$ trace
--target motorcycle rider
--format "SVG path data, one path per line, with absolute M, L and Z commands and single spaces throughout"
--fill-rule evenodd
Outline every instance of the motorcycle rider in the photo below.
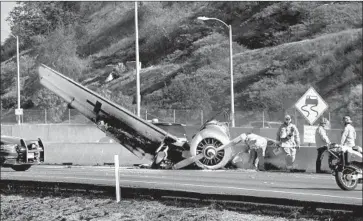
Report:
M 328 119 L 324 118 L 322 118 L 320 123 L 315 133 L 315 140 L 318 152 L 316 162 L 316 173 L 325 173 L 325 171 L 322 171 L 321 168 L 321 162 L 323 158 L 323 154 L 326 150 L 327 151 L 328 146 L 331 143 L 329 138 L 327 135 L 327 131 L 326 131 L 329 127 L 329 123 Z
M 282 124 L 278 130 L 277 134 L 277 138 L 276 140 L 281 143 L 280 144 L 281 148 L 286 155 L 285 157 L 286 165 L 287 170 L 292 171 L 293 171 L 293 165 L 295 160 L 296 152 L 300 147 L 300 141 L 299 132 L 296 126 L 290 121 L 292 121 L 290 115 L 286 115 L 284 123 Z
M 343 131 L 342 132 L 341 140 L 340 144 L 343 146 L 349 147 L 351 148 L 355 146 L 356 132 L 353 126 L 352 125 L 352 121 L 350 117 L 348 116 L 344 116 L 343 118 L 343 122 L 345 126 Z
M 264 163 L 265 153 L 267 145 L 267 139 L 261 136 L 251 133 L 247 134 L 242 134 L 242 139 L 247 146 L 250 155 L 249 160 L 250 165 L 251 163 L 251 168 L 256 170 L 265 171 Z

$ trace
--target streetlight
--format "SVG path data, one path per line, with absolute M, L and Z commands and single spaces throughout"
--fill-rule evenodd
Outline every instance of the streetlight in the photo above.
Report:
M 17 41 L 17 86 L 18 104 L 18 109 L 15 110 L 15 115 L 17 115 L 18 117 L 18 123 L 20 126 L 21 122 L 21 118 L 20 116 L 23 115 L 23 112 L 21 108 L 20 107 L 20 74 L 19 57 L 19 40 L 18 36 L 16 36 L 11 33 L 9 34 L 14 37 Z
M 230 78 L 231 84 L 230 82 L 231 88 L 231 115 L 232 127 L 235 127 L 235 120 L 234 101 L 234 97 L 233 78 L 233 60 L 232 41 L 232 26 L 227 24 L 221 20 L 216 18 L 211 18 L 203 16 L 202 17 L 198 17 L 199 20 L 204 20 L 202 21 L 211 20 L 215 20 L 220 22 L 224 25 L 229 29 L 229 33 L 230 55 Z
M 138 32 L 138 4 L 137 6 L 138 2 L 136 0 L 135 3 L 135 38 L 136 62 L 136 91 L 137 109 L 137 116 L 140 117 L 140 79 L 139 68 L 140 70 L 139 63 L 139 51 Z

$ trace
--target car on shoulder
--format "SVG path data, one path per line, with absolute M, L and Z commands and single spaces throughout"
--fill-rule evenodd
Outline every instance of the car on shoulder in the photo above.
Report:
M 42 141 L 39 137 L 38 140 L 25 140 L 18 137 L 1 135 L 0 160 L 0 167 L 9 167 L 16 171 L 25 171 L 29 169 L 33 165 L 39 164 L 44 162 L 44 146 Z

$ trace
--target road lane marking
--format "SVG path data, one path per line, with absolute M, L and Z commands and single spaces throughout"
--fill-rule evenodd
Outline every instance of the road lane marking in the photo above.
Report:
M 263 190 L 247 188 L 236 187 L 226 186 L 216 186 L 208 185 L 192 184 L 188 184 L 164 182 L 139 181 L 120 179 L 120 181 L 136 183 L 152 184 L 163 185 L 168 185 L 175 186 L 177 185 L 194 187 L 211 188 L 222 189 L 220 188 L 228 189 L 241 190 L 248 191 L 261 192 L 278 193 L 294 195 L 316 196 L 323 197 L 338 198 L 351 199 L 358 200 L 362 200 L 362 198 L 350 197 L 338 196 L 322 194 L 308 193 L 300 193 L 284 191 L 272 190 Z M 114 179 L 87 178 L 72 177 L 68 176 L 69 177 L 61 177 L 63 179 L 73 179 L 80 180 L 99 181 L 111 181 L 111 183 Z M 30 178 L 38 177 L 43 178 L 52 178 L 56 179 L 60 177 L 53 176 L 31 176 Z
M 303 195 L 320 196 L 325 197 L 340 198 L 353 199 L 362 200 L 362 198 L 351 197 L 347 197 L 328 195 L 323 194 L 305 193 L 300 193 L 284 191 L 268 190 L 262 190 L 246 188 L 235 187 L 215 186 L 208 185 L 190 184 L 173 183 L 161 182 L 139 181 L 127 180 L 125 180 L 121 179 L 122 181 L 129 182 L 143 183 L 150 184 L 158 184 L 173 185 L 178 184 L 184 186 L 200 187 L 207 188 L 224 188 L 229 189 L 242 190 L 260 192 L 265 192 L 282 193 L 294 195 Z
M 154 172 L 158 173 L 161 172 L 161 173 L 173 171 L 174 172 L 184 172 L 188 171 L 189 172 L 193 171 L 203 173 L 258 173 L 264 173 L 280 175 L 290 174 L 296 176 L 307 176 L 316 175 L 320 176 L 323 174 L 316 174 L 311 172 L 301 173 L 287 173 L 283 171 L 272 171 L 258 172 L 254 170 L 250 169 L 236 169 L 232 170 L 228 169 L 210 170 L 177 170 L 155 169 L 149 169 L 143 168 L 143 169 L 133 166 L 120 166 L 120 171 L 131 171 L 150 172 Z M 72 165 L 68 166 L 64 165 L 36 165 L 32 167 L 35 168 L 43 170 L 41 169 L 49 169 L 47 168 L 63 170 L 64 169 L 78 169 L 82 170 L 86 169 L 99 170 L 114 170 L 114 166 L 86 166 Z
M 270 173 L 266 172 L 262 173 L 252 173 L 249 171 L 238 171 L 218 170 L 214 171 L 198 170 L 198 171 L 190 173 L 190 171 L 186 172 L 189 173 L 183 175 L 197 176 L 200 174 L 208 174 L 215 173 L 217 174 L 221 172 L 232 175 L 241 174 L 248 175 L 265 176 L 273 178 L 275 174 L 277 180 L 280 176 L 294 178 L 316 179 L 323 180 L 330 180 L 334 178 L 331 176 L 323 176 L 315 174 L 302 174 L 276 173 Z M 181 173 L 186 173 L 182 170 L 178 170 L 172 171 L 174 172 L 169 174 L 170 170 L 151 170 L 129 169 L 120 167 L 121 174 L 157 174 L 169 176 L 177 176 Z M 47 168 L 58 169 L 54 172 L 63 172 L 65 170 L 71 171 L 74 173 L 90 172 L 103 171 L 108 172 L 106 171 L 114 172 L 114 167 L 95 167 L 90 171 L 84 171 L 84 169 L 90 169 L 92 166 L 84 167 L 80 166 L 69 168 L 63 166 L 59 166 L 58 168 L 52 166 Z M 34 173 L 43 172 L 43 170 L 39 171 L 33 170 Z M 61 173 L 68 175 L 70 173 Z M 42 169 L 47 169 L 42 166 Z M 58 173 L 56 174 L 62 174 Z
M 140 174 L 136 173 L 131 174 L 129 173 L 121 173 L 120 176 L 123 177 L 130 177 L 154 179 L 180 179 L 178 175 L 168 174 L 160 174 L 157 176 L 154 174 L 149 175 L 148 173 L 144 173 Z M 109 176 L 113 175 L 114 171 L 115 170 L 109 171 L 102 171 L 105 173 L 101 174 L 91 174 L 86 171 L 72 171 L 72 174 L 68 173 L 61 172 L 57 172 L 56 175 L 60 176 L 63 175 L 68 176 L 66 175 L 91 176 L 89 175 L 96 176 L 100 176 L 104 175 Z M 258 180 L 265 183 L 268 182 L 272 182 L 277 185 L 283 181 L 277 178 L 275 179 L 263 179 L 263 177 L 256 177 L 259 179 L 251 179 L 250 178 L 251 182 Z M 208 176 L 202 177 L 197 174 L 190 175 L 189 173 L 188 178 L 194 179 L 193 178 L 199 179 L 197 178 L 200 178 L 202 182 L 203 180 L 204 179 L 215 179 L 215 177 Z M 16 176 L 21 174 L 16 173 L 13 174 L 8 174 L 10 175 L 14 175 Z M 301 182 L 301 180 L 290 180 L 295 182 Z M 236 183 L 239 183 L 238 179 L 234 179 Z M 333 180 L 333 177 L 329 177 L 329 180 Z M 42 174 L 37 174 L 38 176 L 42 176 Z M 323 179 L 320 180 L 323 181 Z M 272 178 L 274 177 L 269 177 Z M 299 177 L 294 177 L 297 178 Z

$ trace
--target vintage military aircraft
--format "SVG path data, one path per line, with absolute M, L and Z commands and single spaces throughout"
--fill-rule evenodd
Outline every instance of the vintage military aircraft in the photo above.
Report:
M 147 158 L 155 165 L 159 165 L 163 162 L 168 162 L 169 168 L 178 169 L 193 165 L 200 168 L 211 169 L 217 169 L 225 167 L 235 156 L 239 152 L 244 150 L 235 151 L 233 148 L 242 141 L 241 135 L 231 140 L 227 123 L 218 121 L 212 118 L 206 121 L 192 138 L 189 142 L 165 131 L 151 123 L 138 117 L 126 109 L 101 96 L 58 72 L 44 65 L 39 65 L 39 71 L 40 83 L 47 88 L 65 100 L 71 108 L 75 108 L 98 126 L 107 135 L 119 143 L 140 158 Z

